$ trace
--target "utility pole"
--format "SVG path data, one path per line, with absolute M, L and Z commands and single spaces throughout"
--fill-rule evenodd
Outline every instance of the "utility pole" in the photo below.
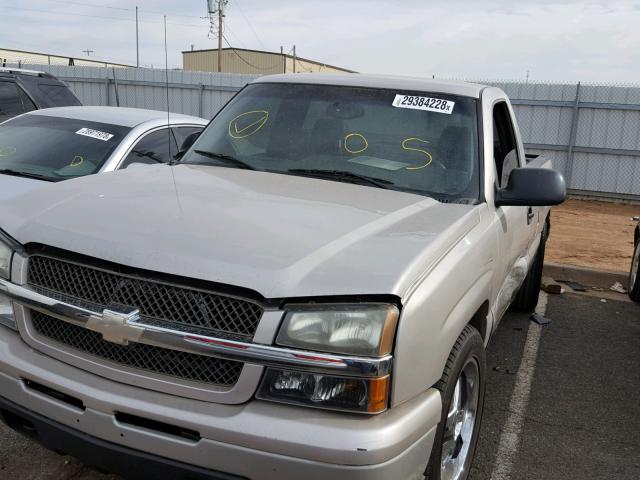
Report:
M 88 49 L 82 51 L 87 54 L 88 57 L 91 56 L 89 55 L 95 51 Z
M 138 6 L 136 6 L 135 9 L 136 30 L 136 67 L 139 67 L 139 36 L 138 15 Z
M 222 72 L 222 50 L 223 30 L 224 8 L 225 4 L 225 0 L 219 0 L 218 3 L 218 72 Z
M 297 60 L 296 53 L 296 47 L 297 46 L 293 45 L 293 73 L 296 73 L 296 58 Z
M 212 38 L 217 28 L 218 50 L 218 60 L 217 71 L 222 73 L 222 53 L 223 31 L 225 14 L 224 13 L 224 8 L 228 2 L 228 0 L 207 0 L 207 12 L 210 23 L 209 38 Z M 215 15 L 217 15 L 217 22 L 215 19 Z M 214 1 L 216 1 L 216 4 L 214 8 Z
M 283 73 L 286 73 L 286 57 L 284 54 L 284 47 L 282 46 L 280 46 L 280 53 L 282 58 L 283 64 Z

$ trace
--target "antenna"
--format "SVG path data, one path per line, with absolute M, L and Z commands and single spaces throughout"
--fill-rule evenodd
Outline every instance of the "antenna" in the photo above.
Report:
M 165 84 L 166 96 L 167 118 L 167 125 L 168 145 L 170 161 L 172 161 L 173 157 L 171 151 L 171 141 L 170 118 L 169 89 L 168 61 L 167 36 L 167 31 L 166 14 L 164 17 L 164 33 L 165 67 Z

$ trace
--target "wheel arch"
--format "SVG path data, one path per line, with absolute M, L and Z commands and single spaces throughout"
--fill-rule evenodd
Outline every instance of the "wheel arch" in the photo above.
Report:
M 489 302 L 487 299 L 477 310 L 467 324 L 474 327 L 480 334 L 483 339 L 485 345 L 487 344 L 490 336 L 491 329 L 489 325 Z
M 469 288 L 462 289 L 451 295 L 453 291 L 440 284 L 444 291 L 439 288 L 430 295 L 426 295 L 419 301 L 410 304 L 403 311 L 397 336 L 392 381 L 392 406 L 396 406 L 432 387 L 440 380 L 450 353 L 460 335 L 469 324 L 479 331 L 486 345 L 493 328 L 490 304 L 493 274 L 490 270 L 471 282 Z

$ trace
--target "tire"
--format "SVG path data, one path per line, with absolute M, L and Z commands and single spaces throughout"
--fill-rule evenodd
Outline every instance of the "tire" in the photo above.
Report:
M 640 303 L 640 230 L 636 235 L 634 254 L 632 258 L 632 262 L 629 280 L 629 297 L 634 301 Z
M 511 305 L 512 310 L 524 312 L 530 312 L 534 311 L 537 305 L 539 297 L 544 263 L 547 235 L 543 232 L 540 243 L 531 267 L 521 287 Z
M 441 380 L 434 386 L 441 392 L 443 405 L 440 423 L 438 425 L 430 459 L 425 474 L 426 480 L 448 480 L 453 477 L 452 470 L 443 470 L 444 459 L 449 458 L 448 466 L 453 466 L 455 461 L 462 469 L 458 480 L 467 479 L 477 442 L 483 409 L 486 378 L 486 361 L 484 345 L 481 335 L 474 327 L 467 325 L 458 338 L 449 356 Z M 460 406 L 468 405 L 468 412 L 475 411 L 473 422 L 469 416 L 452 415 L 454 404 Z M 449 416 L 458 420 L 457 422 L 448 421 Z M 461 434 L 455 437 L 459 426 Z M 475 408 L 471 408 L 473 403 L 475 398 Z

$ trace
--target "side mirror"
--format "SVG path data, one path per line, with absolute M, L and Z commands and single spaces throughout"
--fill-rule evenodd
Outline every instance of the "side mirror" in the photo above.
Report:
M 566 199 L 566 186 L 564 178 L 560 173 L 550 169 L 534 168 L 528 168 L 517 168 L 512 171 L 509 177 L 508 183 L 506 188 L 497 191 L 495 201 L 496 207 L 505 206 L 548 206 L 560 204 Z
M 194 132 L 186 137 L 176 155 L 174 156 L 175 160 L 180 160 L 189 149 L 195 142 L 199 136 L 200 136 L 201 132 Z

